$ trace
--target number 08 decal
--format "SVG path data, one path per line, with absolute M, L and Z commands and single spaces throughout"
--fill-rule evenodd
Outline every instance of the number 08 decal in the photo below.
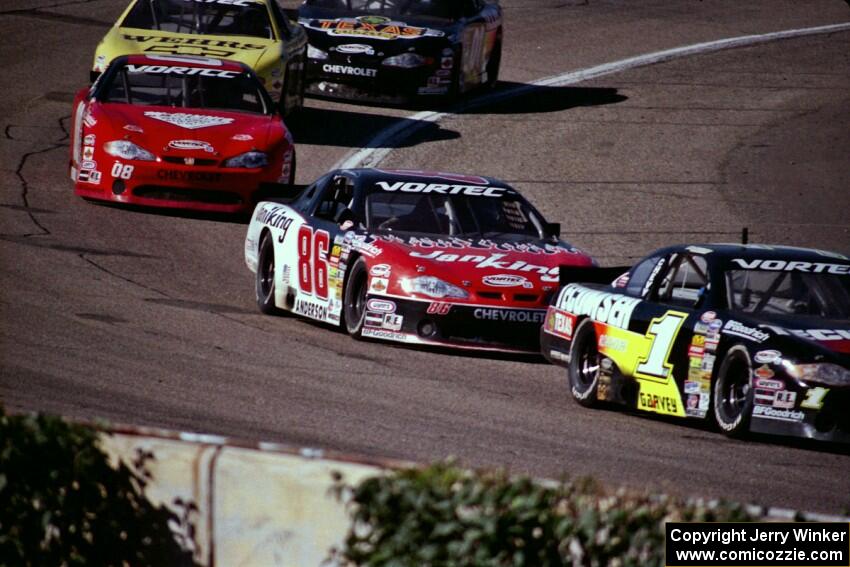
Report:
M 648 354 L 640 360 L 635 370 L 635 376 L 663 382 L 667 381 L 673 366 L 669 361 L 669 356 L 678 333 L 687 317 L 686 313 L 674 311 L 668 311 L 662 316 L 652 320 L 645 335 L 651 342 Z

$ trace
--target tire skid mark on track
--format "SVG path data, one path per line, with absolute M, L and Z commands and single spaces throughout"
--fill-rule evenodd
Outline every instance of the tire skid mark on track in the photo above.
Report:
M 58 120 L 59 127 L 62 132 L 62 137 L 48 146 L 40 149 L 24 153 L 19 160 L 14 172 L 19 181 L 20 189 L 19 194 L 23 204 L 23 208 L 30 220 L 40 231 L 21 235 L 16 235 L 2 234 L 2 236 L 19 236 L 25 238 L 36 236 L 46 236 L 51 234 L 51 231 L 36 218 L 35 213 L 38 209 L 31 207 L 29 199 L 30 186 L 29 182 L 24 174 L 24 169 L 30 157 L 50 152 L 65 146 L 69 136 L 68 131 L 63 121 L 71 117 L 65 116 Z M 10 135 L 11 129 L 14 125 L 9 124 L 4 130 L 6 137 L 11 140 L 15 140 Z
M 527 84 L 485 94 L 457 104 L 444 111 L 424 111 L 402 118 L 394 124 L 376 133 L 363 149 L 350 153 L 334 165 L 332 169 L 343 169 L 363 167 L 376 167 L 404 140 L 413 136 L 426 125 L 435 123 L 450 115 L 462 114 L 466 111 L 527 94 L 540 87 L 553 86 L 566 86 L 640 67 L 648 66 L 686 57 L 705 54 L 723 50 L 750 46 L 785 39 L 841 32 L 850 30 L 850 22 L 844 23 L 742 36 L 684 46 L 645 54 L 549 77 Z
M 147 285 L 109 269 L 102 265 L 87 257 L 87 253 L 79 253 L 78 257 L 96 269 L 110 276 L 150 292 L 160 295 L 163 299 L 147 299 L 146 301 L 163 304 L 169 307 L 184 308 L 188 308 L 184 305 L 195 303 L 174 297 L 163 291 Z M 238 319 L 234 317 L 229 316 L 224 312 L 220 310 L 208 309 L 199 309 L 202 311 L 240 325 L 264 332 L 268 332 L 264 328 Z M 241 312 L 234 309 L 233 313 L 243 313 Z
M 87 253 L 79 253 L 78 257 L 96 269 L 110 276 L 145 290 L 167 298 L 172 299 L 172 297 L 167 293 L 122 275 L 107 268 L 87 257 Z

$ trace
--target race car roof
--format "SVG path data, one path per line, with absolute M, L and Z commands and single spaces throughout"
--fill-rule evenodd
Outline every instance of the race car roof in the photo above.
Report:
M 134 65 L 142 65 L 174 67 L 207 68 L 228 71 L 244 72 L 250 68 L 245 65 L 235 61 L 196 56 L 170 55 L 153 55 L 135 54 L 117 58 L 112 64 L 119 64 L 123 62 Z
M 690 252 L 696 254 L 710 256 L 715 259 L 723 261 L 734 258 L 751 259 L 778 260 L 809 262 L 826 262 L 844 264 L 850 264 L 850 258 L 842 254 L 835 252 L 815 249 L 780 245 L 745 244 L 723 243 L 714 243 L 710 244 L 692 244 L 672 246 L 658 250 L 655 254 L 666 254 L 674 252 Z
M 361 186 L 374 185 L 381 181 L 388 182 L 403 182 L 429 184 L 438 184 L 461 185 L 494 187 L 505 189 L 504 193 L 517 193 L 512 187 L 503 181 L 490 177 L 473 175 L 410 169 L 384 169 L 361 168 L 342 170 L 346 173 L 356 178 Z

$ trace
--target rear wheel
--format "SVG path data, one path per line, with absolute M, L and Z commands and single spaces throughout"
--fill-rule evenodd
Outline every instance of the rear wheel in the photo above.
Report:
M 752 372 L 749 355 L 745 347 L 741 345 L 736 345 L 730 348 L 723 360 L 713 385 L 713 404 L 715 420 L 722 431 L 730 437 L 741 437 L 748 432 L 753 404 L 753 395 L 750 385 Z
M 259 248 L 259 253 L 257 270 L 256 275 L 256 299 L 259 310 L 264 314 L 273 315 L 281 312 L 275 305 L 275 273 L 276 267 L 275 263 L 274 248 L 271 234 L 267 232 L 263 236 Z
M 353 337 L 358 338 L 362 337 L 362 331 L 365 319 L 366 307 L 366 301 L 368 290 L 368 271 L 366 262 L 361 256 L 353 265 L 347 279 L 344 295 L 344 321 L 347 332 Z
M 571 392 L 575 400 L 581 405 L 587 407 L 592 407 L 598 404 L 597 395 L 601 358 L 597 345 L 597 339 L 592 319 L 585 318 L 578 326 L 573 337 L 570 354 L 570 361 L 568 369 L 568 374 Z

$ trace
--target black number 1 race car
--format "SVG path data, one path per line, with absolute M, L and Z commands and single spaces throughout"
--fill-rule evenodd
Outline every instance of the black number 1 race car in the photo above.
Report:
M 850 442 L 850 259 L 835 253 L 787 247 L 728 245 L 692 245 L 662 248 L 641 261 L 611 284 L 578 284 L 577 270 L 562 270 L 562 288 L 549 307 L 541 335 L 542 354 L 551 362 L 567 367 L 572 396 L 581 404 L 589 407 L 603 400 L 665 415 L 714 420 L 725 433 L 737 437 L 750 431 L 845 443 Z M 589 269 L 583 279 L 611 281 L 610 271 Z

